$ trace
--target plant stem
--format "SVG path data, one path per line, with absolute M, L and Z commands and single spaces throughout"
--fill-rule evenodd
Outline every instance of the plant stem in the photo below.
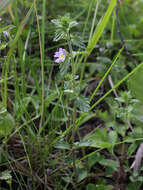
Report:
M 34 7 L 36 15 L 37 24 L 39 36 L 40 53 L 41 59 L 41 69 L 42 85 L 42 95 L 41 104 L 42 102 L 41 109 L 41 118 L 39 128 L 41 133 L 41 128 L 43 123 L 44 115 L 44 31 L 45 15 L 45 7 L 46 3 L 45 5 L 46 1 L 44 0 L 43 1 L 43 13 L 42 28 L 42 41 L 41 38 L 40 26 L 39 22 L 37 9 L 36 2 L 36 0 L 34 0 Z
M 72 121 L 73 125 L 72 130 L 72 153 L 73 167 L 75 175 L 75 179 L 77 179 L 77 174 L 75 160 L 75 150 L 73 149 L 75 138 L 75 130 L 76 114 L 76 106 L 75 101 L 74 99 L 73 110 Z M 68 39 L 67 43 L 68 43 L 69 50 L 71 57 L 72 74 L 72 89 L 74 93 L 75 90 L 75 65 L 73 55 L 73 53 L 70 34 L 68 31 Z

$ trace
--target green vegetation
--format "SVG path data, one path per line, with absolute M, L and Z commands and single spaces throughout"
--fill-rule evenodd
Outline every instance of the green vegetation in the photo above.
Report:
M 142 30 L 143 20 L 142 13 L 143 7 L 142 0 L 135 1 L 131 0 L 112 0 L 108 1 L 98 0 L 31 0 L 0 0 L 0 124 L 0 190 L 97 190 L 143 190 L 143 169 L 141 162 L 143 155 L 143 92 L 142 88 L 143 74 L 143 47 Z

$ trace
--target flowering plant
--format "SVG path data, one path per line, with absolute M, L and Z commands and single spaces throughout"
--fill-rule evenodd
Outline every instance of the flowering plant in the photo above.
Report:
M 59 50 L 54 53 L 54 60 L 56 63 L 60 63 L 59 68 L 60 66 L 60 73 L 62 78 L 64 91 L 64 95 L 65 93 L 69 102 L 73 101 L 76 108 L 77 107 L 80 111 L 87 112 L 89 111 L 89 102 L 87 98 L 82 95 L 81 97 L 80 93 L 81 89 L 81 84 L 79 78 L 76 74 L 78 70 L 78 65 L 75 61 L 77 56 L 81 55 L 79 51 L 73 51 L 73 47 L 78 46 L 78 47 L 81 45 L 83 49 L 84 45 L 82 45 L 81 41 L 78 41 L 78 38 L 74 36 L 74 35 L 71 29 L 76 26 L 77 26 L 77 22 L 70 19 L 69 15 L 64 16 L 57 19 L 52 20 L 52 23 L 54 23 L 56 29 L 55 34 L 54 41 L 65 40 L 68 46 L 68 49 L 64 50 L 66 49 L 60 47 Z

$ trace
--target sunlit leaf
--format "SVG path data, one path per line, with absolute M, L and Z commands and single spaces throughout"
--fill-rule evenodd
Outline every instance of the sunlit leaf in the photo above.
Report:
M 138 99 L 143 103 L 143 90 L 142 86 L 143 80 L 143 63 L 140 68 L 140 69 L 137 70 L 132 76 L 129 81 L 129 87 L 134 96 Z
M 8 180 L 12 178 L 11 173 L 10 175 L 11 171 L 7 170 L 6 170 L 1 173 L 0 174 L 0 180 Z

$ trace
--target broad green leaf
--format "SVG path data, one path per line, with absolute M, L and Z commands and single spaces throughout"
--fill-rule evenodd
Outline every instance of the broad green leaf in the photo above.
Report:
M 88 176 L 88 172 L 85 170 L 79 168 L 77 169 L 78 177 L 78 182 L 80 182 Z
M 87 143 L 89 147 L 104 148 L 110 148 L 111 146 L 111 145 L 108 140 L 108 137 L 106 129 L 102 130 L 100 129 L 96 129 L 93 133 L 89 134 L 86 136 L 85 136 L 84 140 L 82 141 L 77 145 L 81 146 L 79 147 L 84 146 L 83 142 L 85 143 L 85 142 Z M 86 143 L 85 145 L 87 146 Z
M 115 168 L 119 167 L 119 163 L 116 161 L 108 159 L 103 159 L 99 161 L 100 164 L 104 166 L 108 166 L 114 168 Z
M 78 96 L 80 97 L 77 97 L 76 101 L 77 107 L 78 107 L 80 111 L 84 112 L 88 112 L 90 108 L 89 102 L 88 98 L 87 98 L 83 96 Z
M 115 146 L 118 136 L 116 131 L 110 131 L 108 136 L 110 144 L 111 144 L 111 147 L 109 147 L 109 152 L 110 150 L 113 155 L 114 153 L 113 154 L 114 146 Z
M 4 136 L 4 137 L 9 135 L 13 129 L 14 127 L 14 120 L 12 116 L 10 115 L 12 114 L 10 114 L 6 112 L 6 113 L 1 114 L 0 117 L 0 137 L 3 136 Z
M 88 166 L 90 170 L 92 167 L 93 166 L 98 162 L 103 159 L 105 159 L 104 156 L 99 153 L 96 153 L 88 157 Z
M 143 65 L 139 68 L 141 69 L 139 69 L 134 73 L 130 79 L 128 85 L 129 83 L 129 88 L 135 97 L 141 101 L 143 104 L 143 90 L 142 86 L 143 82 Z
M 133 117 L 139 121 L 143 123 L 143 104 L 140 103 L 136 103 L 132 112 Z
M 109 136 L 109 142 L 110 142 L 112 146 L 114 146 L 116 142 L 118 137 L 116 131 L 110 131 Z
M 130 156 L 134 153 L 138 146 L 138 144 L 134 142 L 134 143 L 131 144 L 128 149 L 127 156 Z

